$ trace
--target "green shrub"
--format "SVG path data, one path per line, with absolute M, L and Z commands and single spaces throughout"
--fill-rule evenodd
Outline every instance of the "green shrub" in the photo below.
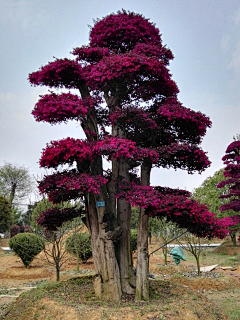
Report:
M 43 240 L 39 238 L 36 234 L 30 233 L 20 233 L 10 239 L 9 244 L 10 248 L 20 257 L 25 267 L 27 268 L 33 260 L 35 256 L 41 252 L 44 249 L 45 245 Z
M 87 263 L 86 262 L 91 256 L 92 258 L 92 251 L 90 237 L 88 233 L 77 233 L 77 234 L 70 236 L 66 239 L 66 249 L 68 252 L 77 256 L 81 259 L 83 263 Z
M 131 230 L 131 239 L 130 244 L 131 242 L 131 248 L 132 252 L 136 251 L 137 249 L 137 231 L 135 230 Z

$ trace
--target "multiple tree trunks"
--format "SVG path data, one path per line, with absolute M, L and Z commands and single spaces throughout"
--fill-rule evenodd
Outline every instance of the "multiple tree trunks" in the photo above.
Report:
M 159 30 L 147 19 L 138 14 L 124 11 L 112 14 L 96 22 L 90 33 L 90 45 L 74 49 L 75 60 L 65 59 L 57 59 L 28 76 L 33 85 L 46 85 L 53 88 L 79 89 L 81 98 L 70 93 L 59 95 L 53 93 L 42 97 L 35 106 L 33 114 L 38 121 L 45 121 L 52 124 L 74 120 L 79 121 L 86 136 L 86 141 L 69 139 L 51 143 L 43 152 L 40 163 L 43 167 L 57 169 L 58 165 L 76 165 L 76 169 L 59 172 L 44 179 L 40 186 L 41 193 L 47 193 L 50 200 L 57 202 L 64 200 L 75 200 L 81 197 L 85 199 L 86 214 L 85 221 L 91 236 L 93 258 L 97 274 L 95 281 L 95 291 L 97 296 L 106 299 L 119 300 L 123 293 L 132 294 L 136 291 L 136 300 L 149 300 L 148 259 L 148 217 L 153 209 L 155 215 L 167 215 L 181 224 L 183 220 L 182 215 L 195 215 L 191 201 L 188 208 L 182 204 L 186 198 L 173 195 L 176 190 L 164 195 L 150 186 L 150 174 L 152 166 L 185 169 L 190 173 L 202 171 L 209 166 L 210 162 L 199 144 L 211 122 L 205 115 L 186 108 L 177 100 L 178 88 L 167 67 L 173 56 L 170 50 L 163 46 Z M 130 243 L 131 204 L 141 207 L 138 222 L 137 275 L 134 277 Z M 193 220 L 208 225 L 214 220 L 207 214 L 201 219 L 201 209 Z M 104 171 L 103 164 L 103 156 L 111 163 L 111 169 Z M 128 186 L 135 187 L 134 199 L 125 191 Z M 174 198 L 179 203 L 178 211 L 175 217 Z M 97 201 L 105 201 L 105 207 L 97 207 Z M 137 176 L 137 170 L 141 166 L 141 177 Z M 222 227 L 216 223 L 217 232 Z M 166 202 L 168 211 L 163 209 Z M 163 197 L 165 202 L 161 203 Z

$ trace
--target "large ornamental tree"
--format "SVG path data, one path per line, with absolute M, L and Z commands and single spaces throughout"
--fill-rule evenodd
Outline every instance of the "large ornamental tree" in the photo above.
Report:
M 190 194 L 185 191 L 150 186 L 150 174 L 153 167 L 184 169 L 190 173 L 202 171 L 210 165 L 210 161 L 199 146 L 207 128 L 211 126 L 209 118 L 199 112 L 195 112 L 183 106 L 177 99 L 178 87 L 171 77 L 168 67 L 169 61 L 174 58 L 172 52 L 162 44 L 161 35 L 155 25 L 141 15 L 123 10 L 95 22 L 90 32 L 90 44 L 73 49 L 73 59 L 56 59 L 29 75 L 30 84 L 57 89 L 68 89 L 68 92 L 51 91 L 40 98 L 32 112 L 37 121 L 43 121 L 54 124 L 75 120 L 79 122 L 86 136 L 85 140 L 69 138 L 57 141 L 51 141 L 43 151 L 40 161 L 40 167 L 55 169 L 54 173 L 45 176 L 39 183 L 41 193 L 46 194 L 53 203 L 81 199 L 85 204 L 85 222 L 91 237 L 93 257 L 97 275 L 95 279 L 95 292 L 98 297 L 119 300 L 122 293 L 135 294 L 136 300 L 149 299 L 148 260 L 148 216 L 164 216 L 198 236 L 225 237 L 225 231 L 221 223 L 202 205 L 189 198 Z M 131 205 L 140 207 L 138 225 L 137 276 L 133 274 L 130 244 L 130 229 Z M 103 168 L 103 158 L 110 162 L 110 169 Z M 63 164 L 66 169 L 59 171 Z
M 225 154 L 222 159 L 225 165 L 223 174 L 226 179 L 222 181 L 216 186 L 224 191 L 227 186 L 227 192 L 222 192 L 222 195 L 218 198 L 223 199 L 228 199 L 230 203 L 223 204 L 219 209 L 220 211 L 225 212 L 231 210 L 237 213 L 237 215 L 232 215 L 228 217 L 223 218 L 226 225 L 229 224 L 230 232 L 231 237 L 234 245 L 236 245 L 236 232 L 238 228 L 236 226 L 240 224 L 240 214 L 239 216 L 240 210 L 240 141 L 235 141 L 228 145 Z

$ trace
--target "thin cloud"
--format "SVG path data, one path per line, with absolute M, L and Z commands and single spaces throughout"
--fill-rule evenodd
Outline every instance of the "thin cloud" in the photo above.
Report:
M 240 69 L 240 41 L 239 41 L 236 46 L 237 47 L 233 50 L 232 55 L 232 57 L 230 63 L 228 64 L 228 68 L 232 69 L 236 72 L 235 73 L 239 75 Z
M 230 42 L 231 38 L 230 35 L 226 35 L 222 37 L 221 42 L 221 48 L 223 52 L 228 52 L 230 49 L 231 44 Z
M 46 23 L 47 15 L 48 17 L 47 10 L 47 6 L 39 4 L 39 1 L 31 0 L 31 2 L 23 0 L 16 1 L 12 0 L 9 0 L 5 2 L 0 2 L 0 10 L 1 14 L 0 17 L 1 25 L 6 25 L 11 28 L 15 31 L 17 30 L 21 32 L 33 32 L 35 28 L 39 28 L 39 27 Z
M 235 12 L 234 17 L 234 22 L 237 26 L 240 22 L 240 8 Z

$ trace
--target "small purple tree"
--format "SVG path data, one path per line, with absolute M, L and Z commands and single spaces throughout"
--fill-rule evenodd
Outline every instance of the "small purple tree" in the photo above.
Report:
M 229 199 L 231 201 L 227 204 L 222 205 L 219 209 L 223 212 L 228 210 L 232 210 L 238 213 L 238 215 L 229 217 L 230 219 L 227 220 L 234 222 L 232 224 L 233 227 L 229 226 L 230 235 L 233 243 L 236 247 L 236 233 L 238 229 L 237 225 L 239 224 L 240 220 L 239 211 L 240 213 L 240 141 L 233 141 L 227 148 L 225 154 L 222 159 L 226 166 L 223 173 L 227 180 L 224 180 L 217 185 L 218 188 L 222 188 L 227 185 L 229 192 L 226 194 L 222 194 L 219 198 L 225 199 Z M 224 218 L 224 219 L 228 218 L 228 217 Z
M 10 236 L 11 238 L 18 234 L 19 232 L 20 234 L 20 226 L 16 224 L 14 224 L 11 229 L 10 232 Z

